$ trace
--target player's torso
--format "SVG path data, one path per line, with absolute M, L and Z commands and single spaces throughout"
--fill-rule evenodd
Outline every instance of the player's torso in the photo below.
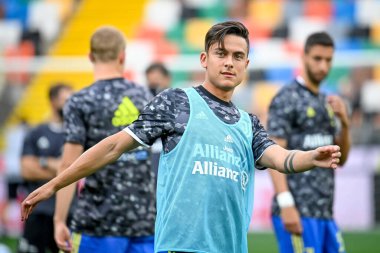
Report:
M 322 93 L 315 94 L 295 81 L 292 85 L 292 92 L 286 95 L 292 98 L 288 103 L 292 103 L 295 110 L 292 120 L 291 132 L 287 137 L 288 149 L 311 150 L 321 146 L 334 144 L 334 138 L 336 125 L 334 114 L 327 102 L 326 95 Z M 294 196 L 298 209 L 303 216 L 322 218 L 332 218 L 332 209 L 334 194 L 334 170 L 317 168 L 310 171 L 287 176 L 289 188 Z M 279 214 L 278 208 L 275 203 L 275 213 Z
M 53 125 L 43 124 L 37 128 L 35 132 L 36 146 L 36 153 L 40 157 L 58 157 L 61 155 L 64 142 L 64 135 L 63 130 L 61 125 Z
M 300 86 L 293 91 L 297 93 L 296 99 L 289 101 L 295 107 L 294 117 L 291 123 L 291 132 L 288 136 L 287 143 L 287 148 L 290 149 L 311 150 L 324 145 L 330 145 L 334 143 L 335 125 L 335 121 L 334 114 L 331 108 L 328 104 L 325 95 L 321 93 L 317 94 L 314 94 L 299 84 L 294 84 Z
M 169 250 L 178 246 L 183 249 L 210 252 L 244 252 L 247 223 L 250 216 L 250 207 L 249 203 L 253 196 L 251 194 L 253 185 L 252 128 L 248 114 L 242 116 L 238 123 L 229 125 L 220 120 L 196 92 L 192 89 L 192 94 L 188 93 L 191 111 L 189 120 L 185 131 L 180 141 L 174 149 L 161 157 L 159 170 L 158 191 L 158 215 L 156 225 L 156 237 L 158 250 Z
M 52 157 L 57 158 L 61 156 L 63 146 L 64 142 L 64 135 L 63 130 L 61 125 L 46 124 L 42 124 L 35 128 L 31 134 L 33 135 L 33 139 L 35 142 L 35 149 L 34 151 L 37 157 L 46 157 L 44 158 Z M 54 211 L 55 203 L 55 196 L 47 200 L 36 207 L 34 213 L 41 213 L 49 215 L 53 215 Z M 28 181 L 24 184 L 28 192 L 31 192 L 43 185 L 47 181 Z
M 95 235 L 114 235 L 129 236 L 152 235 L 154 230 L 155 208 L 155 176 L 151 169 L 149 158 L 149 150 L 145 148 L 139 148 L 131 152 L 124 153 L 118 160 L 86 178 L 85 185 L 79 199 L 72 224 L 74 230 Z M 85 149 L 89 148 L 105 138 L 122 130 L 136 119 L 148 101 L 144 89 L 122 79 L 114 79 L 96 83 L 77 95 L 78 100 L 81 104 L 81 113 L 86 126 L 86 138 Z

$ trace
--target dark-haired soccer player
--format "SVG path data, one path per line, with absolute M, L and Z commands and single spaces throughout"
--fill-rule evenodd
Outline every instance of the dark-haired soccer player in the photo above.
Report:
M 298 151 L 291 152 L 282 148 L 271 141 L 256 117 L 236 108 L 230 100 L 235 87 L 241 83 L 249 62 L 248 58 L 249 46 L 248 31 L 245 26 L 238 22 L 223 22 L 212 26 L 206 34 L 205 43 L 205 51 L 200 54 L 201 65 L 206 69 L 205 82 L 198 87 L 186 89 L 169 89 L 156 96 L 140 115 L 138 119 L 123 131 L 107 138 L 86 152 L 63 173 L 27 197 L 22 206 L 22 217 L 25 219 L 36 204 L 64 186 L 94 172 L 106 164 L 116 160 L 124 150 L 130 150 L 140 145 L 151 145 L 158 137 L 163 140 L 164 149 L 160 160 L 157 189 L 157 212 L 155 242 L 155 252 L 160 252 L 247 253 L 247 232 L 252 210 L 254 167 L 270 167 L 283 172 L 291 173 L 305 171 L 315 166 L 336 168 L 340 155 L 339 146 L 326 146 L 308 152 Z
M 147 80 L 147 85 L 153 96 L 155 96 L 162 91 L 170 87 L 171 78 L 171 74 L 167 68 L 163 63 L 159 62 L 154 62 L 147 67 L 145 71 L 145 75 Z
M 50 87 L 48 96 L 51 108 L 51 117 L 45 122 L 31 129 L 25 137 L 21 157 L 21 173 L 25 183 L 26 190 L 30 193 L 48 181 L 56 176 L 61 160 L 62 148 L 64 144 L 63 117 L 63 106 L 73 91 L 69 85 L 62 83 L 57 83 Z M 53 218 L 55 206 L 55 196 L 36 208 L 34 212 L 25 224 L 23 234 L 19 241 L 18 250 L 19 253 L 27 253 L 32 252 L 43 253 L 45 252 L 58 253 L 58 248 L 54 240 L 54 231 Z
M 303 73 L 290 84 L 281 89 L 271 102 L 268 121 L 268 132 L 279 145 L 289 149 L 312 150 L 321 146 L 336 144 L 340 146 L 342 155 L 339 165 L 345 164 L 350 147 L 349 122 L 344 102 L 337 96 L 328 96 L 320 91 L 320 86 L 331 68 L 334 50 L 334 44 L 332 38 L 324 32 L 310 34 L 306 41 L 302 58 L 303 66 Z M 333 218 L 334 180 L 334 171 L 316 167 L 314 170 L 304 173 L 287 176 L 270 170 L 276 193 L 273 203 L 273 222 L 281 253 L 302 252 L 323 252 L 327 253 L 340 252 L 345 252 L 342 236 Z M 340 131 L 337 131 L 336 116 L 339 120 Z

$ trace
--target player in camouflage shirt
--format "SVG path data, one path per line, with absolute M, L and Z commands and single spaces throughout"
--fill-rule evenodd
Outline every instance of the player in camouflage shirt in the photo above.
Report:
M 268 121 L 268 132 L 278 144 L 288 149 L 311 150 L 324 145 L 336 144 L 340 146 L 342 154 L 340 165 L 345 163 L 350 146 L 350 140 L 348 126 L 348 118 L 344 103 L 338 96 L 327 96 L 319 91 L 320 85 L 330 70 L 333 56 L 334 46 L 332 39 L 325 33 L 316 33 L 309 36 L 306 42 L 303 57 L 304 70 L 301 76 L 297 77 L 292 83 L 282 88 L 271 102 Z M 274 171 L 270 171 L 273 180 L 276 193 L 273 203 L 273 222 L 281 253 L 288 252 L 344 252 L 344 247 L 340 233 L 333 219 L 334 171 L 317 168 L 309 172 L 285 176 Z M 340 131 L 337 135 L 337 127 L 336 116 L 339 120 Z M 297 236 L 302 234 L 302 238 Z
M 211 26 L 206 36 L 205 51 L 201 53 L 201 64 L 206 69 L 205 80 L 202 86 L 183 90 L 168 90 L 161 93 L 149 104 L 140 115 L 138 120 L 124 130 L 103 140 L 85 153 L 66 171 L 29 195 L 22 205 L 22 218 L 26 218 L 37 203 L 47 198 L 57 190 L 78 179 L 94 172 L 102 166 L 115 160 L 126 150 L 130 150 L 140 145 L 150 145 L 157 137 L 163 140 L 164 149 L 160 161 L 157 188 L 157 212 L 155 240 L 155 252 L 194 252 L 213 253 L 217 252 L 240 253 L 247 253 L 247 233 L 253 204 L 253 181 L 254 167 L 270 167 L 283 172 L 303 172 L 314 166 L 336 168 L 340 155 L 339 147 L 330 145 L 306 152 L 302 151 L 291 153 L 271 141 L 255 116 L 238 109 L 230 102 L 234 89 L 243 79 L 249 62 L 248 57 L 249 46 L 248 31 L 245 26 L 238 22 L 228 21 Z
M 145 148 L 140 148 L 124 154 L 116 161 L 106 166 L 99 172 L 87 177 L 71 222 L 72 241 L 65 223 L 68 204 L 72 195 L 72 186 L 57 194 L 57 206 L 55 216 L 55 235 L 58 246 L 63 250 L 73 250 L 80 253 L 99 252 L 120 252 L 124 253 L 141 252 L 153 252 L 154 239 L 155 203 L 155 176 L 150 166 L 149 151 Z M 66 136 L 63 157 L 63 165 L 61 171 L 74 162 L 77 157 L 103 139 L 118 132 L 134 121 L 151 98 L 148 90 L 123 78 L 123 74 L 125 42 L 122 34 L 117 30 L 111 27 L 101 27 L 91 37 L 91 49 L 90 58 L 94 66 L 94 73 L 96 82 L 73 95 L 64 107 L 64 125 Z

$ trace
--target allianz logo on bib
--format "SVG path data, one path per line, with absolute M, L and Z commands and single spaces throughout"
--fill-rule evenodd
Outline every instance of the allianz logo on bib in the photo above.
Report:
M 240 174 L 239 172 L 227 167 L 219 166 L 217 162 L 205 161 L 196 161 L 195 160 L 194 165 L 192 172 L 193 175 L 197 174 L 202 175 L 214 176 L 224 178 L 231 180 L 235 182 L 239 182 L 239 178 L 240 178 L 241 186 L 244 192 L 245 190 L 249 180 L 248 174 L 244 171 L 243 170 Z
M 234 142 L 230 134 L 224 137 L 224 140 L 226 142 L 222 148 L 217 145 L 198 143 L 195 144 L 191 155 L 194 160 L 194 163 L 192 171 L 192 175 L 197 175 L 212 176 L 221 178 L 225 178 L 237 183 L 238 183 L 240 179 L 242 189 L 245 191 L 247 185 L 249 180 L 248 174 L 244 170 L 240 172 L 231 168 L 244 168 L 246 161 L 241 159 L 240 155 L 235 155 L 233 148 L 227 145 Z

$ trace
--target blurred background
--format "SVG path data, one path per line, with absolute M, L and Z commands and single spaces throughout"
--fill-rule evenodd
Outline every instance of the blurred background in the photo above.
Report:
M 20 221 L 19 204 L 25 196 L 18 186 L 22 184 L 19 161 L 23 137 L 28 128 L 43 121 L 50 115 L 47 92 L 50 85 L 55 82 L 67 82 L 77 90 L 92 83 L 91 65 L 87 57 L 90 36 L 99 25 L 112 25 L 122 30 L 127 38 L 127 59 L 125 76 L 146 86 L 145 69 L 153 62 L 163 62 L 172 73 L 171 87 L 183 87 L 202 84 L 203 72 L 199 63 L 199 54 L 203 47 L 205 34 L 211 25 L 217 22 L 232 19 L 241 21 L 249 28 L 251 41 L 249 70 L 246 80 L 237 88 L 234 100 L 239 106 L 258 115 L 264 125 L 269 101 L 278 89 L 292 80 L 300 70 L 300 55 L 305 37 L 314 31 L 326 30 L 332 35 L 336 44 L 333 68 L 323 86 L 325 92 L 343 95 L 351 114 L 353 146 L 347 163 L 344 168 L 337 170 L 336 187 L 335 218 L 343 230 L 348 252 L 380 252 L 380 30 L 380 0 L 159 0 L 0 0 L 0 253 L 13 252 L 23 225 Z M 274 191 L 266 171 L 256 171 L 255 208 L 250 228 L 252 232 L 249 236 L 250 252 L 276 252 L 276 246 L 270 223 L 270 203 Z

